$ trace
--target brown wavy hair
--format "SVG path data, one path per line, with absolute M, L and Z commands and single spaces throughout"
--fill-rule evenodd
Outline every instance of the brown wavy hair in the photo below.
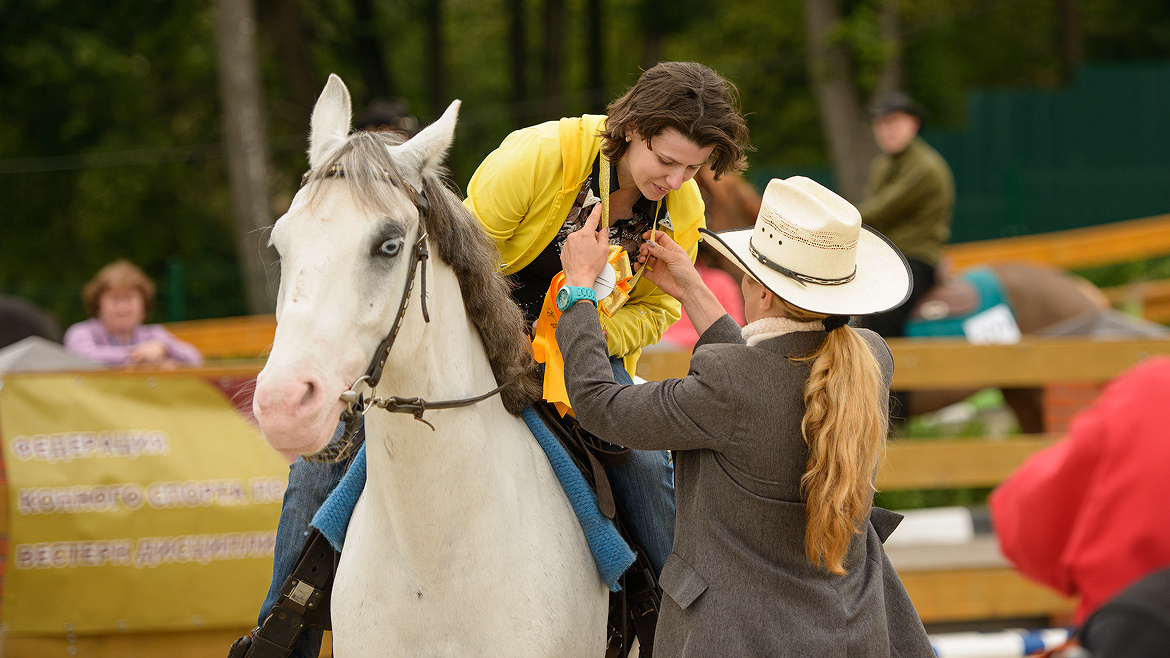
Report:
M 602 152 L 611 161 L 615 162 L 625 155 L 628 145 L 625 138 L 625 129 L 632 124 L 647 143 L 667 129 L 674 129 L 700 147 L 714 146 L 711 165 L 717 180 L 727 171 L 738 173 L 746 168 L 746 152 L 752 150 L 746 124 L 740 110 L 738 90 L 735 85 L 704 65 L 693 62 L 661 62 L 643 73 L 633 86 L 609 105 Z
M 811 361 L 811 371 L 803 392 L 806 409 L 802 422 L 802 433 L 809 449 L 808 459 L 801 483 L 806 509 L 805 551 L 809 562 L 831 573 L 845 574 L 844 561 L 854 534 L 859 534 L 870 510 L 874 493 L 873 478 L 884 449 L 888 430 L 888 392 L 884 387 L 879 364 L 865 341 L 854 329 L 847 325 L 831 331 L 816 352 L 797 361 Z M 777 298 L 791 319 L 802 322 L 822 320 L 827 316 L 806 311 Z
M 99 313 L 101 296 L 108 290 L 114 288 L 128 288 L 138 290 L 143 298 L 145 310 L 148 314 L 154 307 L 156 291 L 155 285 L 143 270 L 126 259 L 119 259 L 100 269 L 82 290 L 82 299 L 89 317 L 96 317 Z

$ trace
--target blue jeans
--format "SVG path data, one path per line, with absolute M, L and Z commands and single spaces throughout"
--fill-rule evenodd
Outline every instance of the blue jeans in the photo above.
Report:
M 309 524 L 314 515 L 340 481 L 349 467 L 349 461 L 334 463 L 309 462 L 299 457 L 290 467 L 288 486 L 284 494 L 274 550 L 273 571 L 269 590 L 261 610 L 258 623 L 262 624 L 271 612 L 279 597 L 281 588 L 292 572 L 309 533 Z M 291 658 L 316 658 L 319 654 L 324 631 L 315 627 L 307 627 L 294 646 Z M 333 440 L 340 438 L 344 429 L 344 424 L 338 423 Z
M 666 560 L 672 550 L 673 542 L 676 503 L 675 499 L 673 466 L 668 451 L 643 451 L 630 449 L 628 462 L 621 467 L 605 468 L 614 494 L 625 510 L 641 542 L 654 569 L 656 577 L 660 574 Z M 620 359 L 610 358 L 615 382 L 622 384 L 633 384 Z
M 628 462 L 623 466 L 606 469 L 615 496 L 624 508 L 647 553 L 656 574 L 660 573 L 666 559 L 672 549 L 675 515 L 673 468 L 668 452 L 631 450 Z M 300 457 L 291 466 L 276 537 L 272 582 L 259 616 L 259 624 L 264 621 L 279 598 L 281 586 L 292 572 L 309 531 L 309 522 L 341 479 L 348 467 L 348 463 L 328 464 L 309 462 Z M 290 658 L 315 658 L 319 653 L 322 636 L 320 629 L 309 627 L 298 640 Z M 618 359 L 610 359 L 617 383 L 632 384 L 632 380 Z M 343 426 L 339 424 L 333 439 L 340 438 Z

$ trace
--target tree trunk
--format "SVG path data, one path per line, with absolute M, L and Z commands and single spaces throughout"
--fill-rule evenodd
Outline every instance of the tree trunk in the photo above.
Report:
M 1057 10 L 1059 14 L 1057 18 L 1062 78 L 1066 84 L 1071 84 L 1082 57 L 1082 32 L 1079 8 L 1076 0 L 1059 0 L 1057 4 Z
M 427 0 L 425 9 L 428 32 L 429 55 L 427 65 L 428 81 L 428 99 L 432 116 L 437 118 L 447 107 L 445 84 L 445 49 L 442 31 L 442 9 L 441 0 Z
M 543 116 L 549 120 L 560 118 L 563 114 L 563 73 L 564 69 L 565 11 L 564 0 L 544 0 L 544 22 L 545 26 L 542 76 Z
M 708 5 L 700 0 L 639 0 L 636 5 L 638 25 L 642 38 L 640 65 L 643 70 L 649 69 L 662 61 L 664 46 L 667 37 L 678 34 L 686 29 L 693 21 L 706 19 L 711 10 Z
M 803 0 L 807 46 L 807 66 L 811 84 L 816 98 L 837 184 L 837 191 L 845 198 L 856 203 L 860 201 L 864 192 L 870 164 L 878 151 L 856 85 L 852 63 L 843 46 L 828 43 L 829 31 L 842 19 L 837 0 Z
M 641 52 L 640 57 L 640 66 L 642 70 L 650 69 L 662 60 L 662 44 L 664 36 L 662 32 L 650 26 L 646 32 L 644 32 Z
M 511 83 L 512 118 L 514 127 L 520 128 L 529 124 L 527 70 L 527 25 L 524 0 L 508 0 L 509 22 L 509 48 Z
M 587 112 L 604 114 L 609 99 L 605 84 L 604 61 L 605 29 L 604 29 L 602 0 L 586 0 L 586 14 L 587 34 L 585 42 L 585 60 L 587 68 L 586 83 L 587 88 L 586 99 Z
M 883 0 L 879 16 L 879 28 L 882 41 L 891 45 L 892 50 L 889 57 L 885 62 L 879 74 L 872 96 L 875 100 L 892 91 L 903 89 L 903 72 L 900 33 L 898 14 L 899 0 Z
M 258 5 L 259 19 L 277 57 L 282 63 L 282 69 L 292 97 L 292 108 L 286 107 L 280 112 L 293 126 L 307 126 L 318 94 L 325 82 L 319 78 L 311 55 L 297 8 L 297 4 L 286 0 L 261 0 Z
M 395 85 L 390 72 L 385 63 L 385 52 L 375 32 L 376 25 L 371 0 L 353 0 L 355 22 L 353 40 L 357 66 L 361 72 L 366 86 L 366 92 L 369 99 L 378 98 L 389 99 L 396 95 Z
M 268 192 L 268 145 L 262 105 L 262 88 L 255 48 L 255 14 L 252 0 L 215 0 L 219 91 L 222 107 L 237 250 L 249 311 L 255 315 L 275 310 L 275 287 L 269 287 L 265 261 L 275 261 L 275 255 L 267 245 L 267 230 L 272 222 Z

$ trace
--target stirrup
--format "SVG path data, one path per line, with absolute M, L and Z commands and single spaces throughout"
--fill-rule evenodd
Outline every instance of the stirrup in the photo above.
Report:
M 280 596 L 267 618 L 250 634 L 237 639 L 229 650 L 228 658 L 289 658 L 297 640 L 309 625 L 330 630 L 330 596 L 338 554 L 319 530 L 312 528 L 292 572 L 282 585 Z
M 652 658 L 655 634 L 661 603 L 661 591 L 646 553 L 624 513 L 619 505 L 618 523 L 626 525 L 630 532 L 626 539 L 634 545 L 636 560 L 621 577 L 622 591 L 611 593 L 605 658 L 626 658 L 631 650 L 634 638 L 639 641 L 638 654 L 640 658 Z

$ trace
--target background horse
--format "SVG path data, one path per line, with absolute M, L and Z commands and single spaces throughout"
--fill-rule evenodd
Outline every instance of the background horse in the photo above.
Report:
M 1025 335 L 1035 334 L 1053 325 L 1087 313 L 1099 312 L 1109 307 L 1108 301 L 1100 291 L 1088 281 L 1052 266 L 1039 263 L 1004 261 L 985 264 L 998 280 L 1004 296 L 1010 304 L 1021 333 Z M 727 176 L 717 182 L 707 168 L 696 177 L 706 205 L 706 221 L 710 230 L 719 231 L 754 225 L 760 205 L 760 193 L 740 176 Z M 1038 433 L 1043 431 L 1043 390 L 1036 388 L 1002 389 L 1005 401 L 1012 409 L 1023 432 Z M 971 390 L 942 390 L 938 391 L 915 391 L 906 395 L 907 408 L 901 414 L 909 416 L 924 414 L 963 400 L 977 391 Z M 955 300 L 973 294 L 963 289 L 962 271 L 953 276 L 941 275 L 938 285 L 926 294 L 910 316 L 922 318 L 924 306 L 932 302 L 944 305 L 944 311 L 955 312 Z M 723 268 L 739 279 L 743 271 L 727 262 L 713 261 L 714 265 Z
M 1050 327 L 1070 319 L 1104 311 L 1110 307 L 1104 295 L 1087 280 L 1047 264 L 1019 261 L 998 261 L 982 265 L 993 273 L 1012 311 L 1021 334 L 1035 335 Z M 926 309 L 941 304 L 943 314 L 954 315 L 962 312 L 969 299 L 977 303 L 976 293 L 960 273 L 950 276 L 945 275 L 923 298 L 911 313 L 912 320 L 922 318 Z M 1043 388 L 1006 388 L 1001 390 L 1004 399 L 1015 415 L 1021 431 L 1027 433 L 1040 433 L 1044 431 Z M 940 390 L 936 391 L 912 391 L 906 397 L 907 409 L 903 410 L 905 415 L 912 416 L 931 412 L 961 401 L 974 394 L 976 390 Z
M 57 321 L 51 314 L 22 298 L 0 293 L 0 349 L 30 336 L 39 336 L 57 343 L 62 343 L 62 331 Z
M 477 396 L 525 371 L 531 363 L 520 314 L 500 273 L 494 245 L 442 180 L 441 162 L 453 138 L 458 102 L 436 122 L 405 143 L 386 133 L 350 133 L 350 95 L 340 79 L 332 75 L 313 111 L 309 175 L 288 211 L 273 227 L 271 240 L 282 258 L 275 341 L 255 391 L 254 411 L 268 442 L 286 455 L 315 453 L 328 443 L 344 404 L 338 399 L 376 358 L 387 358 L 383 377 L 367 395 L 417 396 L 433 401 Z M 425 418 L 434 429 L 410 416 L 372 409 L 365 417 L 368 476 L 348 527 L 331 601 L 336 656 L 600 656 L 604 652 L 608 595 L 575 515 L 544 454 L 517 412 L 539 395 L 539 382 L 525 377 L 502 393 L 472 406 L 428 411 Z M 434 249 L 413 285 L 417 245 Z M 381 354 L 384 338 L 397 332 L 387 354 Z M 429 234 L 419 235 L 423 217 Z

